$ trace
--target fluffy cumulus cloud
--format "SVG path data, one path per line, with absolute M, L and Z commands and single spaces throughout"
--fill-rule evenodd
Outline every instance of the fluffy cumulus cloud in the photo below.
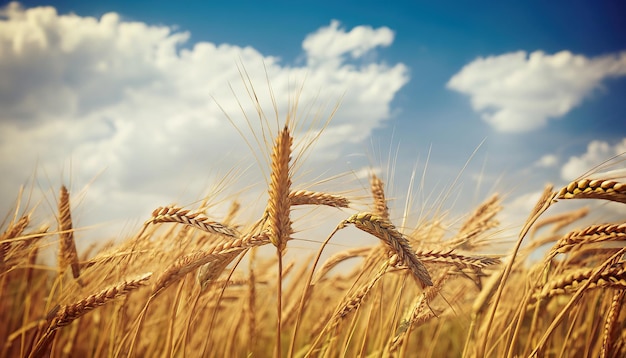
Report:
M 309 65 L 328 64 L 339 60 L 348 53 L 353 58 L 359 58 L 369 51 L 380 46 L 388 46 L 392 44 L 394 38 L 394 34 L 389 28 L 385 27 L 377 29 L 367 26 L 358 26 L 348 32 L 340 28 L 340 23 L 334 19 L 328 27 L 322 28 L 306 37 L 303 43 L 303 48 L 306 52 Z
M 483 120 L 500 132 L 523 132 L 543 127 L 550 118 L 560 118 L 582 102 L 587 96 L 600 86 L 604 79 L 626 75 L 626 52 L 592 58 L 563 51 L 552 55 L 537 51 L 529 54 L 521 51 L 502 55 L 479 58 L 468 64 L 459 72 L 452 77 L 447 84 L 447 88 L 469 95 L 474 110 L 480 113 Z
M 257 144 L 245 116 L 254 130 L 261 134 L 257 109 L 266 115 L 266 128 L 271 126 L 274 135 L 277 122 L 267 79 L 270 83 L 280 123 L 295 102 L 295 94 L 304 82 L 298 101 L 299 130 L 314 134 L 324 126 L 325 120 L 341 97 L 339 110 L 308 158 L 312 162 L 328 162 L 337 153 L 361 149 L 361 142 L 390 116 L 390 103 L 399 89 L 408 81 L 408 69 L 402 64 L 389 65 L 375 61 L 351 62 L 392 43 L 394 34 L 388 29 L 360 26 L 348 31 L 335 22 L 308 35 L 303 42 L 305 65 L 284 64 L 276 57 L 263 54 L 253 48 L 203 42 L 187 45 L 189 33 L 174 31 L 171 27 L 124 21 L 114 12 L 98 18 L 59 14 L 53 7 L 23 8 L 14 2 L 2 9 L 0 19 L 0 150 L 3 179 L 0 189 L 3 205 L 14 199 L 20 184 L 35 176 L 42 188 L 55 187 L 70 177 L 77 188 L 92 181 L 87 194 L 97 205 L 88 212 L 103 219 L 143 218 L 153 206 L 176 201 L 185 193 L 198 200 L 216 176 L 234 168 L 249 166 L 242 158 L 262 157 L 267 149 L 261 135 Z M 254 150 L 250 150 L 235 127 L 239 128 Z M 253 101 L 253 89 L 260 104 L 257 108 Z M 228 114 L 235 126 L 230 123 L 224 112 Z
M 622 140 L 616 143 L 610 143 L 605 141 L 595 140 L 589 143 L 587 147 L 587 151 L 581 155 L 577 156 L 571 156 L 561 169 L 561 178 L 566 181 L 571 181 L 588 172 L 598 167 L 598 165 L 618 156 L 626 156 L 626 138 L 623 138 Z M 608 168 L 611 169 L 615 170 L 615 168 Z
M 556 155 L 552 154 L 547 154 L 543 156 L 539 159 L 539 160 L 535 162 L 535 166 L 538 167 L 544 168 L 548 168 L 556 166 L 558 163 L 558 158 Z

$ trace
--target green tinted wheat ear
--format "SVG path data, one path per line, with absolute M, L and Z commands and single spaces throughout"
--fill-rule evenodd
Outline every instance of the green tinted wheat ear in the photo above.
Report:
M 71 266 L 72 274 L 75 279 L 79 277 L 80 273 L 80 269 L 78 260 L 78 256 L 75 244 L 73 233 L 69 193 L 66 187 L 62 185 L 60 192 L 58 208 L 59 212 L 59 234 L 60 238 L 59 249 L 59 267 L 62 273 L 68 265 Z
M 290 214 L 291 201 L 290 200 L 290 190 L 291 184 L 290 169 L 291 151 L 293 140 L 288 127 L 286 125 L 276 139 L 271 156 L 271 175 L 269 187 L 269 196 L 267 208 L 269 236 L 273 245 L 277 247 L 281 253 L 284 248 L 292 232 Z
M 376 215 L 369 213 L 356 213 L 339 225 L 340 228 L 348 224 L 353 224 L 359 229 L 368 233 L 378 238 L 390 248 L 393 252 L 397 254 L 400 261 L 406 265 L 421 284 L 423 286 L 432 286 L 432 282 L 428 271 L 421 261 L 416 256 L 407 239 L 388 221 Z
M 222 235 L 234 238 L 238 236 L 237 231 L 234 229 L 215 221 L 212 221 L 208 218 L 200 213 L 189 213 L 191 210 L 183 210 L 182 208 L 171 206 L 173 207 L 159 207 L 153 211 L 152 216 L 145 224 L 168 223 L 178 223 L 190 226 L 201 230 L 210 233 Z
M 558 192 L 557 199 L 601 199 L 623 203 L 626 203 L 626 183 L 622 183 L 611 180 L 593 179 L 581 179 L 583 180 L 574 181 L 565 186 Z

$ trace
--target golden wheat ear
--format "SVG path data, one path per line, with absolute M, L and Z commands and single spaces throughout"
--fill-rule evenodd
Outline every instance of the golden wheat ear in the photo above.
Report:
M 384 182 L 373 173 L 370 180 L 370 187 L 374 201 L 374 213 L 378 216 L 384 219 L 389 220 L 389 210 L 386 199 L 384 189 Z
M 289 197 L 291 206 L 305 205 L 320 205 L 333 207 L 340 208 L 348 208 L 350 204 L 349 200 L 342 196 L 320 192 L 316 192 L 304 190 L 300 190 L 289 193 Z
M 267 207 L 269 233 L 272 244 L 278 248 L 279 252 L 283 251 L 287 241 L 292 233 L 290 214 L 291 200 L 290 194 L 291 180 L 290 169 L 291 151 L 293 140 L 287 124 L 279 134 L 274 145 L 271 157 L 271 175 L 269 187 L 269 197 Z
M 357 213 L 346 219 L 343 225 L 352 224 L 359 229 L 376 237 L 389 247 L 393 252 L 397 254 L 400 261 L 406 265 L 423 287 L 433 285 L 429 272 L 424 265 L 415 254 L 408 241 L 389 221 L 370 213 Z
M 618 202 L 626 204 L 626 183 L 623 183 L 611 180 L 595 179 L 581 179 L 583 180 L 574 181 L 565 186 L 558 192 L 557 199 L 600 199 Z
M 60 237 L 58 258 L 60 271 L 62 274 L 69 265 L 71 267 L 73 278 L 78 279 L 80 275 L 80 269 L 74 237 L 70 206 L 70 196 L 66 186 L 61 186 L 58 206 L 59 214 L 59 235 Z
M 13 244 L 12 239 L 19 237 L 30 223 L 30 215 L 24 215 L 18 220 L 9 226 L 5 232 L 0 236 L 0 269 L 4 270 L 4 268 L 8 260 L 9 252 L 11 249 Z
M 199 229 L 208 233 L 223 235 L 228 237 L 235 238 L 239 236 L 239 235 L 235 229 L 221 223 L 212 220 L 200 213 L 190 213 L 190 210 L 184 210 L 181 208 L 173 206 L 167 207 L 160 207 L 154 210 L 150 219 L 144 224 L 169 223 L 178 223 L 190 226 Z

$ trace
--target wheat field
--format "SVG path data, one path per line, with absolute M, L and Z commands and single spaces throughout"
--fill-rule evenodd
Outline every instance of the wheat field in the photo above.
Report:
M 626 357 L 625 313 L 621 311 L 626 291 L 626 267 L 622 242 L 626 239 L 626 216 L 619 222 L 586 223 L 586 207 L 551 216 L 544 215 L 551 206 L 567 206 L 571 200 L 613 201 L 626 206 L 626 184 L 621 177 L 583 177 L 560 189 L 546 184 L 543 194 L 524 222 L 517 238 L 505 254 L 493 255 L 492 245 L 500 239 L 498 215 L 502 209 L 503 197 L 494 193 L 452 225 L 436 215 L 409 226 L 389 204 L 384 179 L 372 173 L 367 199 L 339 192 L 294 189 L 295 162 L 305 157 L 294 151 L 295 113 L 290 113 L 271 133 L 265 211 L 254 221 L 241 220 L 241 202 L 233 201 L 227 216 L 215 217 L 205 204 L 192 208 L 169 205 L 156 208 L 137 232 L 78 252 L 71 212 L 72 193 L 64 186 L 58 189 L 58 212 L 50 223 L 32 221 L 34 208 L 16 206 L 4 222 L 0 244 L 0 328 L 2 357 L 346 357 Z M 303 219 L 332 228 L 322 237 L 306 237 L 318 247 L 307 257 L 290 258 L 286 254 Z M 348 247 L 326 257 L 322 253 L 344 232 L 374 239 L 374 245 Z M 325 207 L 310 219 L 292 215 L 296 207 Z M 56 260 L 44 260 L 45 253 L 56 252 Z M 540 260 L 528 259 L 541 252 Z

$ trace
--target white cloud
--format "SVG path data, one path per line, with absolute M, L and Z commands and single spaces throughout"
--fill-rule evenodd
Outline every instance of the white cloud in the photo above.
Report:
M 184 49 L 189 33 L 173 31 L 170 27 L 122 21 L 116 13 L 105 14 L 99 19 L 74 15 L 59 15 L 53 7 L 24 9 L 14 2 L 3 9 L 0 18 L 0 154 L 0 169 L 4 175 L 0 192 L 4 205 L 8 205 L 17 193 L 18 185 L 27 180 L 37 167 L 42 188 L 53 187 L 57 190 L 70 162 L 72 186 L 80 188 L 105 169 L 88 189 L 87 197 L 92 198 L 91 221 L 143 218 L 157 205 L 200 199 L 215 176 L 223 175 L 232 168 L 245 168 L 253 159 L 253 154 L 215 102 L 219 103 L 254 144 L 235 94 L 257 131 L 260 125 L 239 70 L 248 72 L 271 127 L 276 123 L 266 77 L 270 80 L 281 122 L 287 114 L 289 103 L 304 79 L 304 89 L 299 98 L 302 130 L 319 131 L 336 102 L 343 95 L 339 111 L 316 145 L 316 151 L 308 157 L 313 162 L 328 161 L 342 152 L 353 150 L 390 116 L 390 102 L 409 78 L 407 68 L 401 63 L 392 66 L 370 61 L 362 65 L 348 64 L 342 55 L 349 53 L 355 59 L 393 42 L 393 33 L 387 28 L 373 29 L 362 25 L 346 33 L 336 21 L 307 36 L 304 45 L 308 62 L 300 67 L 282 63 L 275 57 L 265 55 L 253 48 L 201 42 Z M 327 105 L 326 112 L 318 113 L 322 105 Z M 320 46 L 333 50 L 324 54 Z
M 551 55 L 538 51 L 528 54 L 523 51 L 477 59 L 467 65 L 449 80 L 447 87 L 470 96 L 473 109 L 481 114 L 482 119 L 499 131 L 506 132 L 520 132 L 533 130 L 544 126 L 550 118 L 560 118 L 577 105 L 607 78 L 626 75 L 626 52 L 611 55 L 589 58 L 564 51 Z
M 378 29 L 374 29 L 368 26 L 357 26 L 347 33 L 344 29 L 340 28 L 340 24 L 337 20 L 333 20 L 329 27 L 322 28 L 306 37 L 302 45 L 307 55 L 309 65 L 315 65 L 338 61 L 340 61 L 342 56 L 349 53 L 352 58 L 359 58 L 369 51 L 380 46 L 388 46 L 392 44 L 394 38 L 394 34 L 388 27 L 382 27 Z
M 558 158 L 556 155 L 552 154 L 547 154 L 543 156 L 536 162 L 535 161 L 535 166 L 544 168 L 548 168 L 556 166 L 558 163 Z
M 561 176 L 563 180 L 570 181 L 577 179 L 578 177 L 595 168 L 606 161 L 616 156 L 626 153 L 626 138 L 623 138 L 621 141 L 612 145 L 605 141 L 595 140 L 589 143 L 586 152 L 579 156 L 572 156 L 569 159 L 561 169 Z

